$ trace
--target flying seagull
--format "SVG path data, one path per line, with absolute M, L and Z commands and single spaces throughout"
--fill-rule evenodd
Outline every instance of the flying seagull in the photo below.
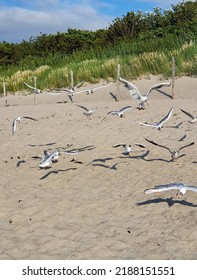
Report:
M 143 145 L 138 143 L 134 143 L 133 145 L 129 145 L 121 143 L 119 144 L 115 144 L 111 146 L 115 148 L 120 147 L 124 148 L 123 149 L 123 154 L 130 155 L 130 152 L 134 151 L 133 150 L 133 148 L 132 150 L 133 146 L 138 146 L 142 148 L 146 148 L 147 147 Z
M 60 151 L 62 152 L 58 151 L 58 150 L 51 153 L 46 150 L 44 150 L 44 156 L 42 161 L 40 162 L 39 167 L 42 168 L 46 168 L 53 163 L 58 161 L 60 155 L 65 154 L 69 154 L 74 155 L 72 154 L 76 154 L 79 152 L 73 151 L 74 152 L 64 151 Z
M 172 107 L 165 117 L 161 118 L 163 119 L 161 120 L 157 123 L 153 124 L 144 123 L 136 121 L 138 122 L 138 123 L 145 126 L 149 126 L 154 128 L 158 128 L 156 129 L 161 130 L 161 127 L 162 129 L 164 123 L 169 120 L 172 115 L 173 109 Z
M 148 194 L 152 193 L 165 191 L 172 190 L 178 190 L 177 194 L 176 195 L 176 196 L 180 195 L 184 195 L 188 189 L 188 191 L 192 191 L 197 192 L 197 187 L 193 186 L 189 186 L 185 184 L 181 183 L 169 183 L 171 184 L 162 185 L 158 185 L 153 188 L 147 189 L 143 192 L 146 194 Z
M 106 84 L 95 87 L 92 87 L 88 89 L 84 89 L 80 91 L 75 91 L 73 94 L 75 95 L 81 93 L 86 92 L 87 95 L 92 94 L 93 94 L 93 93 L 95 90 L 107 87 L 113 83 L 108 83 L 110 84 Z
M 72 87 L 69 89 L 63 89 L 63 91 L 67 91 L 65 92 L 71 93 L 75 92 L 75 89 L 82 85 L 84 82 L 84 81 L 81 82 L 76 85 L 77 86 Z
M 124 107 L 121 109 L 117 111 L 111 111 L 106 114 L 109 115 L 118 115 L 121 119 L 123 117 L 125 112 L 128 110 L 132 109 L 134 107 L 130 106 L 125 106 L 127 107 Z M 107 117 L 106 115 L 101 121 L 100 123 Z
M 138 100 L 138 109 L 145 109 L 145 102 L 148 103 L 148 97 L 151 91 L 159 89 L 166 86 L 170 86 L 171 84 L 170 82 L 166 82 L 153 85 L 145 94 L 146 95 L 141 95 L 138 89 L 135 85 L 128 81 L 120 77 L 119 76 L 119 81 L 124 84 L 124 85 L 128 90 L 131 97 Z
M 41 90 L 34 87 L 24 82 L 25 85 L 31 89 L 32 89 L 35 94 L 37 94 L 41 93 Z
M 19 124 L 22 120 L 27 119 L 29 119 L 35 121 L 37 121 L 37 119 L 27 116 L 20 116 L 16 118 L 15 118 L 12 123 L 12 135 L 14 135 L 16 131 L 16 123 L 19 122 Z
M 81 105 L 75 104 L 75 106 L 77 106 L 85 110 L 83 113 L 85 115 L 88 117 L 89 117 L 98 109 L 100 108 L 97 108 L 97 107 L 93 109 L 89 109 L 86 107 Z
M 189 144 L 183 146 L 176 150 L 173 150 L 163 145 L 158 144 L 151 140 L 148 140 L 146 137 L 145 140 L 154 145 L 167 149 L 170 153 L 171 155 L 171 159 L 174 160 L 179 158 L 183 156 L 184 156 L 184 154 L 180 155 L 179 152 L 183 149 L 190 146 L 194 145 L 194 142 L 192 142 Z
M 189 117 L 191 118 L 191 120 L 187 121 L 192 124 L 196 122 L 197 120 L 197 116 L 194 116 L 188 112 L 180 108 L 180 110 L 184 113 Z

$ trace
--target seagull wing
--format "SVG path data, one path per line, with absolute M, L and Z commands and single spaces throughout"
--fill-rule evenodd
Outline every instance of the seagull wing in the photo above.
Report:
M 196 142 L 192 142 L 192 143 L 185 145 L 178 149 L 178 152 L 181 150 L 194 144 Z
M 192 191 L 197 192 L 197 187 L 191 186 L 187 186 L 187 190 L 188 190 Z
M 77 106 L 83 109 L 88 112 L 90 110 L 84 106 L 76 104 L 74 105 Z
M 171 108 L 167 115 L 163 118 L 161 118 L 163 119 L 159 121 L 157 125 L 160 126 L 162 126 L 165 122 L 169 120 L 172 115 L 173 109 L 174 108 Z
M 129 95 L 130 94 L 132 98 L 137 99 L 141 99 L 142 97 L 140 93 L 139 92 L 138 88 L 133 84 L 124 79 L 123 80 L 120 76 L 119 79 L 119 81 L 122 82 L 129 91 Z
M 155 124 L 150 124 L 137 121 L 137 123 L 141 124 L 142 125 L 156 128 L 158 126 Z
M 107 87 L 113 83 L 109 83 L 109 84 L 99 86 L 91 88 L 90 90 L 97 90 L 98 89 Z
M 170 190 L 177 189 L 181 189 L 181 187 L 185 187 L 185 185 L 184 184 L 176 183 L 169 183 L 171 184 L 162 185 L 158 185 L 153 188 L 147 189 L 143 192 L 146 194 L 157 192 L 160 192 Z
M 138 146 L 142 148 L 146 148 L 147 147 L 143 145 L 138 143 L 134 143 L 133 146 L 136 145 L 134 146 Z
M 126 111 L 133 108 L 131 107 L 133 106 L 127 106 L 119 110 L 119 113 L 122 114 Z
M 83 81 L 79 83 L 74 87 L 74 89 L 79 87 L 80 86 L 85 82 Z
M 180 108 L 180 110 L 184 113 L 189 117 L 192 119 L 195 119 L 195 116 L 194 116 L 188 112 Z
M 46 158 L 50 156 L 52 154 L 46 150 L 44 150 L 44 157 Z
M 17 118 L 15 118 L 12 123 L 12 134 L 13 136 L 16 131 L 16 126 Z
M 122 146 L 122 147 L 126 147 L 126 144 L 120 143 L 119 144 L 115 144 L 111 146 L 114 147 L 114 148 Z
M 35 90 L 37 88 L 33 87 L 25 82 L 24 83 L 25 85 L 31 89 Z
M 23 116 L 22 119 L 30 119 L 36 121 L 37 121 L 37 119 L 27 116 Z
M 151 140 L 148 140 L 146 137 L 145 140 L 152 144 L 166 149 L 171 153 L 172 152 L 171 149 L 165 146 L 158 144 Z
M 169 82 L 163 82 L 165 83 L 161 83 L 153 85 L 148 91 L 147 90 L 146 97 L 147 97 L 151 91 L 159 89 L 163 87 L 169 86 L 172 84 Z

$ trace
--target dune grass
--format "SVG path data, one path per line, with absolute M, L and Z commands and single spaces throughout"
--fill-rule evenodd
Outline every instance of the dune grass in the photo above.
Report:
M 117 76 L 117 65 L 121 64 L 121 76 L 131 80 L 139 77 L 143 75 L 153 74 L 154 75 L 162 75 L 166 78 L 171 77 L 171 65 L 172 57 L 175 57 L 176 69 L 176 76 L 189 75 L 197 75 L 197 44 L 195 41 L 191 41 L 187 43 L 174 42 L 177 43 L 170 47 L 162 46 L 157 42 L 158 49 L 155 44 L 151 48 L 148 43 L 146 46 L 142 45 L 125 43 L 125 42 L 117 44 L 113 49 L 112 45 L 105 50 L 91 50 L 88 52 L 80 52 L 74 53 L 71 57 L 54 55 L 47 58 L 40 58 L 39 63 L 42 65 L 38 65 L 37 58 L 29 64 L 22 63 L 18 66 L 13 66 L 6 69 L 1 69 L 0 76 L 0 93 L 3 94 L 3 82 L 5 80 L 7 92 L 16 92 L 24 90 L 28 90 L 24 84 L 25 81 L 33 86 L 34 76 L 37 76 L 37 88 L 44 89 L 50 89 L 58 87 L 69 87 L 70 83 L 70 71 L 72 70 L 74 74 L 74 84 L 78 84 L 81 80 L 92 83 L 96 83 L 102 80 L 116 80 Z M 151 49 L 148 52 L 143 49 Z

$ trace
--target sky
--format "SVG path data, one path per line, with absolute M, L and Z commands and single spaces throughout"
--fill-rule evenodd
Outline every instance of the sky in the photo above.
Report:
M 172 4 L 176 4 L 184 1 L 178 0 L 100 0 L 0 0 L 0 42 L 19 43 L 24 40 L 28 41 L 32 36 L 36 37 L 42 34 L 55 34 L 58 32 L 66 32 L 68 28 L 91 30 L 94 31 L 98 29 L 107 28 L 112 21 L 117 17 L 121 17 L 132 11 L 136 12 L 140 10 L 143 12 L 151 12 L 156 7 L 163 9 L 170 9 Z

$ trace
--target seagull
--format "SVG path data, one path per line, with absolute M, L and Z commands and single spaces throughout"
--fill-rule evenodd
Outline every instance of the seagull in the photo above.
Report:
M 64 89 L 62 90 L 66 91 L 68 96 L 72 103 L 73 101 L 73 96 L 76 88 L 77 88 L 85 82 L 83 81 L 81 82 L 76 85 L 77 86 L 72 87 L 69 89 Z
M 58 150 L 51 153 L 46 150 L 44 150 L 44 156 L 42 161 L 40 162 L 39 167 L 42 168 L 46 168 L 53 163 L 58 161 L 60 155 L 65 154 L 69 154 L 74 155 L 72 154 L 76 154 L 79 152 L 73 151 L 74 152 L 64 151 L 60 151 L 62 152 L 58 151 Z
M 72 93 L 76 91 L 74 90 L 84 83 L 84 81 L 81 82 L 76 85 L 77 86 L 72 87 L 69 89 L 62 89 L 65 91 L 69 93 Z
M 138 89 L 135 85 L 128 81 L 120 77 L 119 76 L 119 81 L 124 84 L 124 85 L 128 90 L 131 97 L 138 100 L 138 109 L 145 109 L 144 107 L 145 101 L 147 104 L 148 97 L 151 91 L 159 89 L 166 86 L 170 86 L 171 84 L 170 82 L 166 82 L 153 85 L 146 93 L 145 95 L 141 95 Z
M 130 152 L 134 151 L 132 149 L 133 146 L 138 146 L 142 148 L 146 148 L 147 147 L 143 145 L 138 143 L 134 143 L 133 145 L 129 145 L 121 143 L 119 144 L 115 144 L 111 146 L 115 148 L 118 147 L 123 147 L 123 154 L 130 155 Z
M 191 118 L 191 122 L 190 119 L 188 122 L 192 124 L 196 122 L 197 120 L 197 116 L 194 116 L 188 112 L 180 108 L 181 111 Z
M 125 112 L 128 110 L 132 109 L 134 107 L 130 106 L 125 106 L 127 107 L 124 107 L 118 111 L 111 111 L 106 114 L 109 115 L 109 114 L 112 115 L 118 115 L 121 119 L 123 117 Z M 107 117 L 106 115 L 101 121 L 100 123 Z
M 194 143 L 195 142 L 191 142 L 190 144 L 185 145 L 181 147 L 177 150 L 172 150 L 169 148 L 163 145 L 158 144 L 151 140 L 148 140 L 146 137 L 145 140 L 152 144 L 166 149 L 170 152 L 171 156 L 171 159 L 174 160 L 179 158 L 183 156 L 184 156 L 184 154 L 180 155 L 179 152 L 181 150 L 185 148 L 193 145 Z
M 15 118 L 13 122 L 12 123 L 12 135 L 14 135 L 16 131 L 16 124 L 18 120 L 19 124 L 22 120 L 26 119 L 30 119 L 34 121 L 37 121 L 37 119 L 27 116 L 20 116 L 16 118 Z
M 177 193 L 176 196 L 180 195 L 184 195 L 188 189 L 188 191 L 192 191 L 197 192 L 197 187 L 193 186 L 189 186 L 185 184 L 181 183 L 169 183 L 171 184 L 162 185 L 158 185 L 153 188 L 147 189 L 143 192 L 146 194 L 148 194 L 156 192 L 160 192 L 169 190 L 173 190 L 175 189 L 179 191 Z
M 109 83 L 109 84 L 102 85 L 95 87 L 91 87 L 93 88 L 86 89 L 79 91 L 74 92 L 73 94 L 75 95 L 81 93 L 86 92 L 87 95 L 92 94 L 93 94 L 93 93 L 95 90 L 107 87 L 113 83 Z
M 164 123 L 169 120 L 169 119 L 172 115 L 173 109 L 172 107 L 165 117 L 161 118 L 163 119 L 161 120 L 157 123 L 153 124 L 144 123 L 136 121 L 138 122 L 138 123 L 145 126 L 149 126 L 154 128 L 158 128 L 156 129 L 161 130 L 161 127 L 162 129 Z
M 28 84 L 24 82 L 25 85 L 31 89 L 32 89 L 35 94 L 40 94 L 41 92 L 41 90 L 31 86 Z
M 85 110 L 86 111 L 82 113 L 87 116 L 88 117 L 90 117 L 97 109 L 101 109 L 99 108 L 97 108 L 97 107 L 93 109 L 89 109 L 86 107 L 81 105 L 75 104 L 75 106 L 77 106 Z

